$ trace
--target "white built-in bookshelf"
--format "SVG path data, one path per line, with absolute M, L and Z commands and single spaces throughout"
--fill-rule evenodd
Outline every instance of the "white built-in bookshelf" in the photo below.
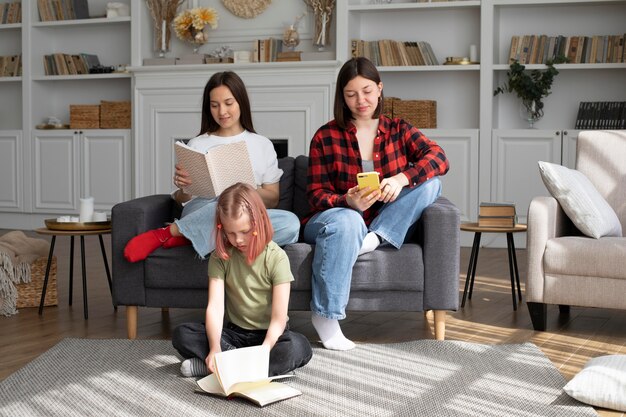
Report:
M 76 173 L 77 183 L 67 187 L 76 191 L 58 209 L 42 200 L 39 179 L 34 177 L 35 165 L 48 162 L 38 159 L 37 144 L 49 133 L 34 129 L 45 117 L 55 115 L 67 122 L 69 104 L 96 104 L 101 100 L 127 100 L 138 97 L 136 86 L 158 76 L 185 87 L 172 94 L 181 94 L 180 102 L 185 103 L 186 75 L 194 72 L 198 89 L 214 69 L 232 69 L 246 74 L 248 82 L 275 74 L 277 87 L 291 70 L 324 71 L 323 84 L 333 85 L 335 73 L 327 72 L 328 66 L 337 68 L 351 55 L 351 40 L 427 41 L 441 64 L 449 57 L 469 57 L 471 44 L 476 46 L 479 62 L 467 65 L 379 66 L 386 97 L 437 100 L 437 128 L 424 131 L 443 145 L 451 161 L 452 169 L 444 178 L 444 193 L 461 209 L 463 220 L 476 220 L 479 201 L 515 201 L 522 221 L 531 197 L 546 193 L 538 174 L 537 160 L 546 160 L 573 166 L 577 132 L 574 128 L 580 101 L 626 101 L 626 63 L 578 64 L 559 64 L 551 95 L 545 99 L 545 115 L 531 131 L 519 114 L 519 101 L 514 94 L 493 96 L 493 90 L 505 81 L 512 37 L 525 35 L 570 36 L 618 35 L 626 33 L 626 0 L 470 0 L 423 2 L 398 0 L 376 5 L 369 0 L 342 0 L 336 2 L 331 49 L 338 59 L 327 64 L 283 63 L 206 66 L 195 68 L 141 68 L 142 59 L 155 57 L 152 35 L 152 21 L 143 1 L 125 0 L 131 11 L 131 18 L 99 19 L 40 22 L 35 1 L 23 1 L 22 24 L 0 25 L 0 55 L 23 54 L 23 77 L 0 78 L 0 166 L 7 171 L 3 178 L 11 178 L 10 184 L 0 187 L 0 211 L 23 214 L 60 212 L 77 202 L 76 198 L 86 190 L 84 176 L 86 163 L 82 136 L 71 131 L 64 145 L 76 155 Z M 199 5 L 220 9 L 220 28 L 209 33 L 210 43 L 201 50 L 207 54 L 217 45 L 230 43 L 236 49 L 246 48 L 251 39 L 280 35 L 284 24 L 290 23 L 303 6 L 288 0 L 276 0 L 265 13 L 252 20 L 239 19 L 226 13 L 219 3 L 212 0 L 198 0 Z M 44 75 L 42 55 L 53 53 L 96 53 L 104 65 L 130 65 L 138 70 L 133 74 L 107 74 L 48 76 Z M 309 16 L 301 29 L 303 44 L 298 49 L 310 50 L 311 20 Z M 103 14 L 108 0 L 88 0 L 91 15 Z M 173 38 L 171 55 L 179 56 L 190 51 L 190 47 Z M 135 142 L 145 137 L 148 118 L 135 127 L 132 136 Z M 139 100 L 133 103 L 133 113 L 138 117 L 148 111 Z M 333 94 L 329 94 L 323 110 L 332 109 Z M 125 189 L 124 194 L 110 195 L 105 200 L 134 194 Z M 261 86 L 252 89 L 251 95 L 265 94 Z M 544 64 L 530 64 L 527 69 L 545 69 Z M 131 171 L 137 176 L 136 160 L 131 162 Z M 128 185 L 137 181 L 128 173 Z M 130 158 L 131 151 L 125 151 L 124 158 Z M 275 12 L 285 14 L 276 20 Z M 301 152 L 305 145 L 294 148 Z M 197 108 L 197 102 L 187 106 Z M 307 126 L 307 132 L 317 127 Z

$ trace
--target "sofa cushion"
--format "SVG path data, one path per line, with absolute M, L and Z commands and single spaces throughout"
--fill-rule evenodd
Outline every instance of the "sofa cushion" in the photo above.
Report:
M 308 157 L 300 154 L 295 161 L 294 197 L 294 213 L 302 220 L 310 211 L 308 200 L 306 193 L 307 183 Z
M 423 275 L 424 267 L 421 247 L 416 244 L 406 244 L 399 250 L 388 246 L 379 247 L 376 251 L 360 256 L 353 268 L 351 290 L 356 291 L 370 291 L 374 292 L 387 290 L 400 291 L 424 291 L 424 279 Z M 303 243 L 289 244 L 284 248 L 289 258 L 293 274 L 296 279 L 292 284 L 292 290 L 301 291 L 311 291 L 311 275 L 314 245 Z
M 543 258 L 545 274 L 554 275 L 564 275 L 621 279 L 626 280 L 626 238 L 616 237 L 606 237 L 599 239 L 591 239 L 587 237 L 579 237 L 569 236 L 548 240 Z M 593 254 L 593 261 L 590 263 L 590 254 Z
M 277 207 L 279 209 L 291 211 L 293 208 L 293 194 L 294 182 L 295 160 L 292 156 L 278 159 L 278 167 L 283 170 L 283 174 L 281 177 L 279 185 L 280 190 L 279 203 Z
M 622 236 L 621 224 L 614 210 L 596 189 L 589 179 L 583 173 L 559 165 L 540 161 L 539 166 L 541 177 L 551 195 L 556 198 L 569 218 L 581 232 L 590 237 L 599 238 L 603 236 Z

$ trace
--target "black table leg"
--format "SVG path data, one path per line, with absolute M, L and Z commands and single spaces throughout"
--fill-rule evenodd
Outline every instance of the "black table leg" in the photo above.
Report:
M 476 242 L 476 250 L 474 255 L 474 259 L 472 269 L 471 280 L 468 297 L 471 301 L 475 279 L 477 265 L 477 261 L 478 257 L 482 232 L 476 232 L 475 236 Z
M 83 291 L 84 317 L 86 319 L 88 319 L 88 314 L 87 291 L 86 268 L 85 255 L 85 251 L 84 236 L 80 236 L 81 242 L 81 257 L 82 269 Z
M 105 269 L 107 275 L 108 283 L 111 295 L 112 297 L 112 283 L 108 262 L 104 245 L 102 235 L 98 235 L 102 255 L 104 263 Z M 114 309 L 117 310 L 117 306 L 114 306 Z
M 73 295 L 73 275 L 74 257 L 73 259 L 74 251 L 74 236 L 71 236 L 70 256 L 69 267 L 69 303 L 70 307 L 72 305 Z
M 51 263 L 53 256 L 56 237 L 57 236 L 53 235 L 51 240 L 51 244 L 48 257 L 45 275 L 41 298 L 39 308 L 38 315 L 42 315 L 45 298 L 51 265 Z
M 516 290 L 515 285 L 516 285 L 514 273 L 513 261 L 514 253 L 513 254 L 514 247 L 512 243 L 512 233 L 506 233 L 507 237 L 507 243 L 508 255 L 510 275 L 513 306 L 513 310 L 517 310 L 517 305 Z
M 465 304 L 467 297 L 471 279 L 474 261 L 475 251 L 476 253 L 478 245 L 477 238 L 478 240 L 477 234 L 475 234 L 471 252 L 469 262 L 464 289 L 461 306 L 463 308 Z
M 516 256 L 516 252 L 515 248 L 513 235 L 511 233 L 511 245 L 513 258 L 513 262 L 516 280 L 517 284 L 517 288 L 519 300 L 520 301 L 522 300 L 522 296 L 520 280 L 517 262 Z

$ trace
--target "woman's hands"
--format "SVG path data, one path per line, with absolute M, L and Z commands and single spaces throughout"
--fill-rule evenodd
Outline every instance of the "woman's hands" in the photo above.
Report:
M 370 191 L 369 187 L 361 190 L 357 186 L 350 188 L 346 194 L 346 200 L 348 205 L 353 208 L 360 211 L 364 211 L 370 208 L 374 203 L 378 201 L 386 203 L 395 201 L 404 186 L 408 185 L 408 179 L 404 174 L 400 173 L 392 177 L 386 178 L 381 181 L 379 190 Z
M 184 170 L 180 165 L 176 164 L 175 167 L 175 174 L 173 178 L 173 182 L 176 187 L 180 189 L 181 189 L 192 184 L 191 180 L 187 171 Z

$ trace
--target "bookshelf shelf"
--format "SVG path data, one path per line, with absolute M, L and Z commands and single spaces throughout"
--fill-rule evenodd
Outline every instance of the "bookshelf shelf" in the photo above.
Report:
M 0 24 L 0 31 L 9 30 L 15 30 L 23 28 L 21 23 L 13 23 L 11 24 Z
M 52 82 L 57 81 L 86 81 L 90 80 L 94 81 L 96 80 L 117 79 L 128 79 L 133 76 L 129 73 L 111 73 L 107 74 L 95 74 L 73 75 L 57 75 L 39 76 L 31 78 L 34 81 L 48 81 Z
M 626 63 L 607 63 L 589 64 L 581 63 L 579 64 L 556 64 L 554 67 L 560 71 L 579 70 L 597 70 L 601 69 L 610 70 L 612 69 L 617 70 L 622 70 L 626 69 Z M 544 70 L 548 67 L 542 64 L 529 64 L 524 66 L 528 70 L 538 69 L 540 70 Z M 503 64 L 493 65 L 493 69 L 497 71 L 504 71 L 509 70 L 509 66 Z
M 0 83 L 13 83 L 22 82 L 22 77 L 20 76 L 18 77 L 0 77 Z
M 403 11 L 429 9 L 452 9 L 475 8 L 479 8 L 481 3 L 478 1 L 451 1 L 447 2 L 423 3 L 395 3 L 374 5 L 372 4 L 366 4 L 348 5 L 348 12 L 364 13 L 373 12 L 377 13 L 389 11 Z
M 107 25 L 125 23 L 130 24 L 131 20 L 131 17 L 117 17 L 113 18 L 94 18 L 86 19 L 64 20 L 51 21 L 39 22 L 33 22 L 32 27 L 42 28 L 45 27 L 52 27 L 56 28 L 61 27 L 92 26 Z
M 434 65 L 412 66 L 382 66 L 376 67 L 380 73 L 395 72 L 438 72 L 443 71 L 443 72 L 466 71 L 477 71 L 480 69 L 480 65 L 473 64 L 469 65 Z

